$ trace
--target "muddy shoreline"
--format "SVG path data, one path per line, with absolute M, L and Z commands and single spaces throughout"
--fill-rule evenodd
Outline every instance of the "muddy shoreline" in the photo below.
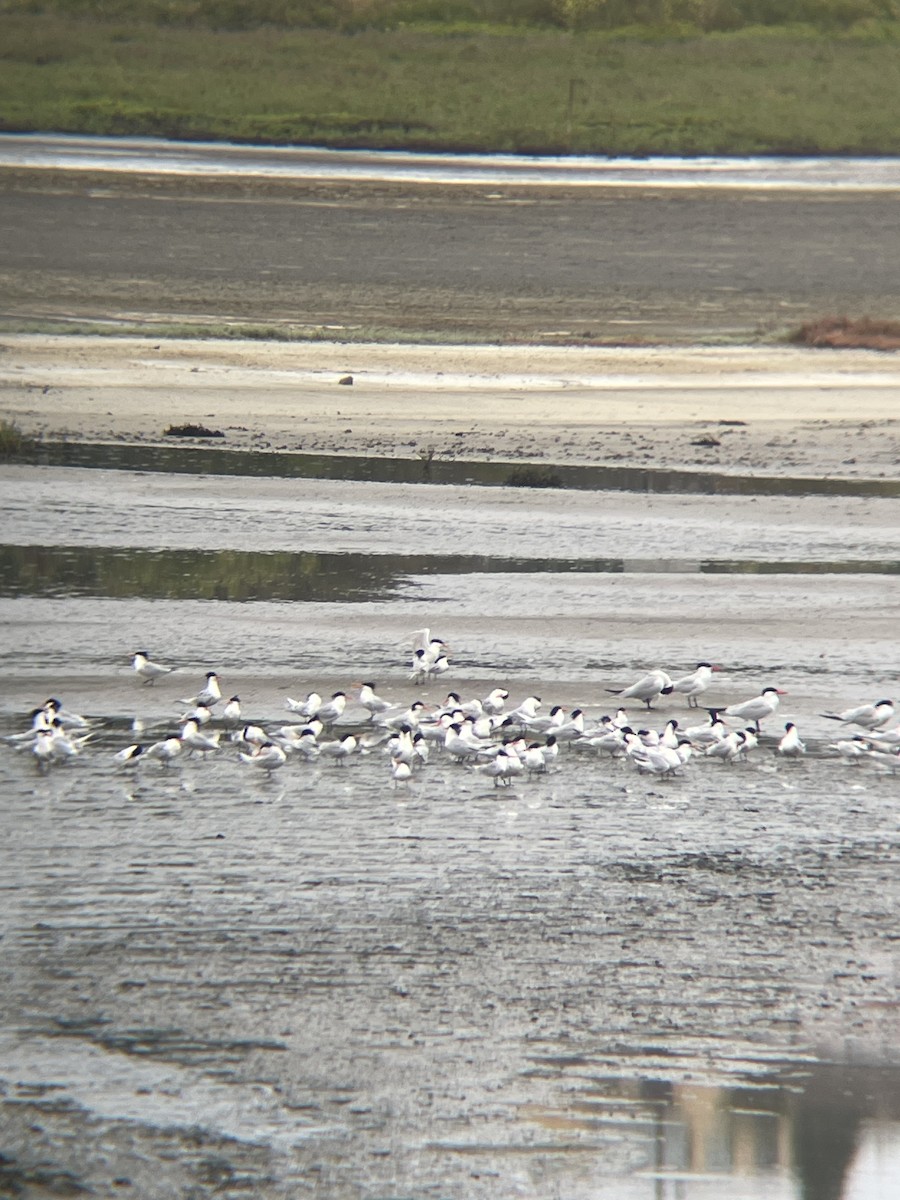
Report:
M 808 351 L 793 349 L 632 349 L 301 344 L 6 335 L 0 349 L 0 410 L 29 436 L 75 440 L 207 445 L 224 448 L 446 460 L 486 459 L 611 465 L 801 476 L 895 478 L 900 457 L 900 422 L 895 413 L 900 374 L 893 355 L 870 351 Z M 195 423 L 225 435 L 215 440 L 165 438 L 166 428 Z

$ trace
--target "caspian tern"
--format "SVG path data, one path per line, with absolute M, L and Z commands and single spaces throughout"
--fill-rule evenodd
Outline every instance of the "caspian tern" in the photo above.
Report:
M 113 760 L 116 765 L 122 768 L 133 768 L 139 765 L 144 759 L 144 746 L 139 743 L 134 743 L 117 752 L 113 756 Z
M 396 786 L 410 783 L 413 777 L 413 771 L 409 762 L 397 757 L 391 758 L 391 769 L 392 785 Z
M 375 682 L 363 682 L 360 686 L 360 690 L 358 698 L 360 704 L 369 711 L 370 719 L 374 720 L 378 715 L 385 712 L 394 707 L 391 702 L 377 695 L 375 689 Z
M 444 640 L 431 634 L 427 628 L 413 633 L 413 658 L 411 666 L 410 679 L 421 684 L 429 678 L 442 674 L 449 668 L 448 647 Z
M 331 726 L 343 715 L 347 701 L 346 693 L 339 691 L 332 694 L 330 700 L 321 706 L 316 713 L 316 718 L 326 726 Z
M 132 657 L 132 668 L 144 684 L 153 684 L 159 677 L 173 672 L 175 668 L 157 663 L 151 660 L 147 651 L 138 651 Z
M 348 733 L 338 740 L 320 744 L 320 753 L 334 758 L 338 765 L 344 766 L 347 759 L 357 751 L 358 745 L 357 738 L 352 734 Z
M 287 726 L 282 726 L 278 734 L 272 737 L 286 752 L 298 754 L 307 761 L 311 761 L 319 756 L 320 750 L 315 730 L 309 727 Z
M 216 672 L 211 671 L 206 673 L 204 686 L 195 697 L 181 699 L 179 703 L 195 706 L 203 706 L 211 708 L 222 699 L 222 694 Z
M 187 749 L 189 753 L 196 752 L 204 756 L 208 753 L 219 749 L 219 732 L 209 735 L 201 733 L 199 724 L 194 720 L 188 720 L 184 725 L 181 732 L 181 742 Z
M 635 759 L 639 772 L 655 774 L 664 778 L 672 775 L 685 765 L 685 761 L 679 753 L 677 749 L 665 746 L 660 743 L 654 746 L 647 747 L 643 759 Z
M 699 707 L 698 697 L 708 689 L 712 681 L 712 673 L 721 669 L 707 662 L 700 662 L 693 673 L 677 680 L 672 685 L 672 691 L 686 696 L 689 707 Z
M 304 701 L 295 700 L 290 697 L 286 697 L 285 708 L 294 713 L 305 718 L 314 718 L 322 704 L 322 697 L 316 692 L 310 692 Z
M 781 696 L 787 693 L 773 686 L 765 687 L 760 695 L 742 703 L 729 706 L 723 710 L 725 715 L 754 722 L 758 733 L 760 728 L 760 722 L 775 713 L 779 706 Z
M 505 724 L 525 726 L 535 718 L 542 703 L 541 697 L 532 695 L 526 698 L 518 707 L 507 714 L 504 720 Z
M 170 737 L 152 744 L 145 752 L 145 757 L 158 759 L 166 767 L 183 752 L 183 745 L 179 737 Z
M 511 785 L 510 768 L 511 758 L 507 750 L 501 747 L 493 757 L 485 763 L 475 764 L 471 769 L 493 779 L 495 787 Z
M 464 735 L 463 731 L 464 727 L 459 723 L 455 722 L 446 729 L 444 741 L 444 749 L 453 757 L 461 762 L 477 757 L 483 747 Z
M 685 737 L 689 739 L 692 744 L 703 747 L 707 746 L 722 739 L 729 731 L 719 717 L 719 710 L 709 709 L 710 718 L 706 724 L 686 728 L 683 732 Z
M 883 748 L 900 748 L 900 724 L 891 729 L 874 731 L 869 736 L 871 741 L 876 742 Z
M 285 764 L 287 756 L 283 749 L 272 742 L 268 741 L 261 744 L 249 754 L 241 751 L 239 757 L 243 762 L 265 771 L 270 775 Z
M 873 704 L 865 705 L 846 710 L 840 713 L 826 713 L 820 714 L 825 718 L 839 721 L 846 724 L 854 724 L 866 729 L 877 729 L 888 724 L 894 717 L 894 706 L 892 700 L 879 700 Z
M 666 725 L 663 731 L 660 735 L 660 743 L 672 749 L 677 749 L 680 739 L 677 731 L 679 727 L 679 722 L 675 719 L 671 719 Z
M 88 728 L 90 723 L 85 717 L 66 709 L 58 699 L 51 698 L 44 702 L 44 709 L 48 715 L 50 723 L 57 722 L 60 727 L 71 730 Z
M 785 733 L 780 740 L 776 752 L 786 757 L 798 757 L 806 753 L 806 746 L 800 738 L 798 729 L 794 723 L 789 721 L 785 726 Z
M 636 699 L 644 702 L 648 710 L 652 707 L 652 702 L 661 695 L 667 695 L 671 693 L 674 685 L 668 674 L 664 671 L 657 669 L 649 672 L 625 690 L 606 689 L 612 694 L 622 699 Z
M 827 749 L 836 751 L 845 762 L 858 765 L 868 753 L 870 748 L 869 742 L 862 734 L 855 734 L 849 739 L 843 739 L 828 745 Z
M 733 731 L 728 733 L 721 739 L 709 745 L 706 749 L 706 756 L 716 758 L 728 764 L 736 762 L 742 755 L 745 749 L 746 737 L 744 731 Z
M 584 715 L 580 707 L 572 710 L 569 720 L 555 727 L 551 727 L 544 731 L 553 735 L 558 742 L 576 741 L 584 735 Z
M 482 707 L 485 713 L 492 716 L 499 715 L 502 711 L 509 695 L 509 691 L 499 688 L 495 688 L 491 692 L 482 702 Z

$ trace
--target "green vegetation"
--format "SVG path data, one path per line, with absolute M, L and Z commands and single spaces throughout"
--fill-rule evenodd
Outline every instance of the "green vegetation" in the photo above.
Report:
M 0 129 L 415 149 L 627 154 L 900 153 L 896 98 L 900 91 L 900 0 L 471 0 L 0 0 Z
M 1 0 L 0 13 L 44 13 L 131 24 L 134 20 L 168 27 L 239 31 L 267 26 L 283 29 L 329 28 L 351 33 L 369 29 L 390 29 L 425 23 L 446 26 L 468 24 L 613 30 L 662 31 L 683 25 L 703 31 L 729 31 L 753 26 L 772 27 L 805 24 L 829 30 L 900 19 L 898 0 Z
M 513 468 L 507 477 L 506 484 L 511 487 L 538 488 L 560 488 L 564 486 L 560 473 L 552 467 L 528 465 L 524 465 Z
M 5 461 L 30 455 L 35 451 L 36 445 L 34 440 L 26 436 L 16 424 L 6 419 L 0 419 L 0 461 Z

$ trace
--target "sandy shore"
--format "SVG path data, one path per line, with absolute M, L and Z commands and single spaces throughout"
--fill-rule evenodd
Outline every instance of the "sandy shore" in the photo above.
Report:
M 900 368 L 895 355 L 862 351 L 827 352 L 787 348 L 641 348 L 450 346 L 205 341 L 15 335 L 5 337 L 0 348 L 0 413 L 30 435 L 53 439 L 161 442 L 168 426 L 195 422 L 224 433 L 215 446 L 415 457 L 432 452 L 437 457 L 583 462 L 817 476 L 892 477 L 900 460 L 900 421 L 895 414 Z

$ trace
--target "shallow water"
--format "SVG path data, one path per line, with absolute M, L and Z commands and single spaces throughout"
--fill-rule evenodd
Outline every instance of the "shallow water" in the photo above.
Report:
M 0 134 L 0 163 L 6 165 L 206 175 L 236 174 L 252 177 L 413 181 L 440 183 L 592 185 L 688 188 L 705 187 L 806 190 L 900 190 L 900 175 L 895 158 L 758 157 L 639 158 L 592 156 L 472 155 L 325 149 L 301 146 L 271 147 L 222 143 L 178 142 L 152 138 L 115 138 L 52 134 Z
M 240 451 L 180 446 L 167 447 L 121 444 L 46 443 L 41 446 L 40 459 L 45 465 L 227 475 L 277 477 L 400 484 L 443 484 L 488 487 L 564 488 L 568 490 L 612 490 L 653 494 L 816 496 L 853 496 L 900 497 L 900 480 L 792 477 L 687 470 L 557 464 L 435 460 L 412 458 L 272 452 L 262 455 Z
M 826 748 L 843 729 L 820 715 L 842 703 L 888 695 L 891 581 L 863 571 L 843 575 L 827 569 L 846 537 L 848 511 L 866 567 L 895 562 L 895 528 L 890 500 L 862 497 L 723 507 L 711 514 L 703 499 L 130 473 L 8 469 L 0 485 L 6 515 L 3 734 L 24 728 L 28 709 L 51 693 L 103 723 L 74 763 L 40 775 L 27 752 L 0 746 L 5 1003 L 1 1033 L 5 1156 L 0 1177 L 10 1187 L 87 1186 L 142 1195 L 706 1197 L 887 1200 L 900 1170 L 900 1031 L 897 1025 L 897 776 L 872 763 L 846 768 Z M 175 728 L 180 699 L 214 666 L 240 692 L 247 720 L 284 723 L 284 696 L 332 690 L 363 676 L 404 704 L 420 693 L 431 703 L 455 686 L 468 696 L 506 682 L 512 704 L 539 687 L 547 708 L 555 701 L 587 707 L 590 718 L 618 703 L 608 692 L 655 662 L 688 669 L 707 652 L 722 660 L 717 702 L 744 698 L 774 676 L 788 693 L 759 750 L 733 770 L 699 757 L 675 780 L 648 780 L 618 762 L 566 749 L 556 771 L 506 789 L 437 755 L 409 787 L 393 786 L 380 750 L 341 766 L 292 760 L 271 781 L 240 761 L 234 746 L 170 767 L 115 770 L 112 753 L 136 738 L 150 741 Z M 325 572 L 306 601 L 206 599 L 196 569 L 204 550 L 233 557 L 235 580 L 271 555 L 299 569 L 310 556 L 346 568 L 338 600 Z M 452 642 L 453 669 L 418 691 L 406 679 L 408 631 L 427 623 Z M 151 688 L 130 677 L 127 659 L 139 644 L 181 668 Z M 784 719 L 798 719 L 810 752 L 800 761 L 783 761 L 772 750 Z M 781 563 L 781 574 L 701 574 L 699 561 Z M 682 701 L 632 711 L 636 722 L 693 721 Z M 671 556 L 672 538 L 709 543 L 719 551 L 712 561 Z M 420 558 L 461 569 L 396 575 L 418 538 Z M 510 542 L 545 570 L 499 571 Z M 601 575 L 595 559 L 615 546 L 622 569 Z M 362 712 L 352 703 L 345 718 L 356 729 Z
M 726 1180 L 736 1196 L 822 1195 L 887 1197 L 900 1153 L 900 1067 L 893 1047 L 870 1041 L 881 1010 L 893 1004 L 891 900 L 883 891 L 896 851 L 896 778 L 874 770 L 840 769 L 826 757 L 776 765 L 769 750 L 737 772 L 703 761 L 668 783 L 643 780 L 612 761 L 569 751 L 554 774 L 505 790 L 448 761 L 433 761 L 410 788 L 390 787 L 383 753 L 347 765 L 289 763 L 272 781 L 255 778 L 232 748 L 167 769 L 153 762 L 131 775 L 111 769 L 111 751 L 132 735 L 116 726 L 100 735 L 73 766 L 38 776 L 25 754 L 6 753 L 0 763 L 9 809 L 3 878 L 15 915 L 6 941 L 19 1017 L 4 1032 L 8 1103 L 50 1132 L 61 1120 L 43 1109 L 48 1088 L 68 1123 L 91 1119 L 84 1139 L 125 1122 L 149 1154 L 175 1133 L 197 1152 L 220 1154 L 258 1187 L 305 1189 L 324 1169 L 329 1194 L 546 1194 L 657 1195 L 703 1196 Z M 832 1032 L 834 1007 L 853 1019 Z
M 542 559 L 490 556 L 384 555 L 224 551 L 146 550 L 86 547 L 0 546 L 0 597 L 40 597 L 111 596 L 119 598 L 170 599 L 205 597 L 222 601 L 327 601 L 342 602 L 385 601 L 413 593 L 423 576 L 444 575 L 610 573 L 805 575 L 900 574 L 900 561 L 862 562 L 856 560 L 812 562 L 748 560 L 592 559 Z

